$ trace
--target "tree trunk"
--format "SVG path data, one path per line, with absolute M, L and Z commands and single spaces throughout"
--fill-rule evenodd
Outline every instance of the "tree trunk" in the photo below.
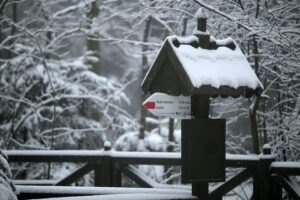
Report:
M 100 42 L 92 38 L 95 38 L 95 36 L 91 34 L 87 34 L 86 44 L 87 48 L 87 51 L 91 52 L 92 56 L 97 58 L 97 61 L 88 61 L 88 65 L 92 66 L 91 71 L 95 72 L 96 74 L 100 75 L 101 71 L 100 62 Z M 86 14 L 87 20 L 87 27 L 90 31 L 92 28 L 94 19 L 96 19 L 99 15 L 99 13 L 98 2 L 100 3 L 100 1 L 92 1 L 90 9 Z M 102 139 L 101 135 L 96 134 L 89 138 L 88 142 L 90 146 L 94 149 L 100 149 L 102 142 L 101 144 Z M 95 110 L 91 115 L 94 120 L 98 122 L 101 120 L 101 116 L 99 111 Z
M 254 104 L 252 109 L 250 109 L 250 114 L 251 127 L 252 143 L 253 149 L 253 153 L 258 154 L 260 153 L 259 146 L 259 141 L 257 121 L 257 114 L 258 106 L 260 101 L 260 97 L 256 97 L 255 100 Z
M 266 127 L 267 129 L 266 122 L 266 117 L 262 117 L 261 121 L 262 119 L 263 123 L 262 121 L 263 130 L 262 133 L 263 131 L 263 139 L 262 144 L 267 144 L 268 142 L 267 132 Z M 263 98 L 262 101 L 262 109 L 263 113 L 266 113 L 266 107 L 267 103 L 266 98 Z M 266 78 L 263 79 L 265 79 L 264 81 L 264 85 L 266 85 Z
M 17 112 L 18 103 L 13 103 L 13 114 L 11 126 L 11 130 L 7 140 L 7 148 L 9 148 L 11 143 L 11 138 L 16 139 L 17 139 L 17 136 L 15 131 L 15 123 Z M 17 21 L 17 5 L 18 4 L 14 3 L 12 5 L 12 20 L 15 24 Z M 11 26 L 10 36 L 14 36 L 16 32 L 16 30 L 15 26 Z M 7 51 L 7 55 L 6 53 L 7 59 L 11 59 L 13 56 L 12 52 L 11 51 Z M 14 84 L 10 86 L 11 90 L 11 94 L 15 93 L 16 92 L 12 90 L 15 90 L 15 84 Z M 11 40 L 10 39 L 9 46 L 11 46 L 13 45 L 13 41 Z M 17 81 L 16 77 L 15 79 L 15 83 Z M 16 75 L 16 72 L 13 74 Z
M 256 97 L 254 101 L 253 106 L 250 110 L 249 115 L 250 115 L 251 129 L 252 141 L 253 151 L 255 154 L 259 154 L 260 152 L 259 148 L 260 146 L 258 128 L 257 115 L 257 111 L 259 107 L 260 97 Z M 255 73 L 258 74 L 259 64 L 259 60 L 257 56 L 259 53 L 258 49 L 258 45 L 255 37 L 253 37 L 253 53 L 255 54 L 254 59 L 254 64 Z
M 144 139 L 145 135 L 145 124 L 146 126 L 145 118 L 147 113 L 146 112 L 146 111 L 142 104 L 141 106 L 140 113 L 140 123 L 139 138 L 140 140 Z M 147 72 L 148 68 L 148 61 L 147 56 L 145 53 L 148 49 L 147 45 L 143 45 L 142 48 L 142 67 L 140 77 L 142 82 L 143 79 Z M 150 16 L 146 21 L 145 30 L 144 28 L 143 42 L 148 42 L 149 37 L 151 28 L 152 19 Z M 146 96 L 142 91 L 141 100 L 142 103 L 145 100 Z
M 91 39 L 95 37 L 92 35 L 87 35 L 87 50 L 93 52 L 93 56 L 97 57 L 98 58 L 98 62 L 88 62 L 92 67 L 92 71 L 96 73 L 96 74 L 100 74 L 101 70 L 100 63 L 100 43 L 101 42 Z M 88 22 L 88 26 L 87 28 L 91 29 L 93 24 L 93 20 L 99 15 L 99 10 L 98 6 L 97 1 L 93 1 L 91 4 L 91 6 L 90 10 L 86 14 Z

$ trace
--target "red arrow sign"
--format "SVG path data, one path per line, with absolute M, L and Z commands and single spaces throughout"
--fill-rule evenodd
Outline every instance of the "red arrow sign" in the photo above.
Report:
M 155 109 L 155 102 L 152 102 L 150 101 L 143 104 L 143 106 L 147 109 Z

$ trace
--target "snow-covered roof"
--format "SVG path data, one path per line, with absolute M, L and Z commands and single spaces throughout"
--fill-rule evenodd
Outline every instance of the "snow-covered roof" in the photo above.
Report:
M 228 86 L 235 89 L 242 87 L 247 87 L 254 90 L 259 87 L 262 88 L 262 85 L 255 74 L 247 60 L 236 43 L 230 38 L 223 40 L 215 40 L 212 36 L 210 41 L 215 41 L 217 45 L 221 45 L 216 49 L 204 49 L 200 47 L 196 48 L 190 45 L 180 45 L 177 47 L 173 45 L 173 41 L 175 38 L 181 42 L 192 41 L 199 38 L 192 36 L 183 39 L 176 36 L 170 36 L 165 40 L 168 40 L 192 83 L 194 87 L 198 88 L 204 85 L 209 85 L 218 89 L 221 86 Z M 226 45 L 233 42 L 236 47 L 234 50 L 224 46 Z
M 198 35 L 186 37 L 171 36 L 167 37 L 157 57 L 148 72 L 142 84 L 143 92 L 164 92 L 173 95 L 191 95 L 194 93 L 210 95 L 214 97 L 220 95 L 225 97 L 228 96 L 238 97 L 242 95 L 246 97 L 250 97 L 254 94 L 259 95 L 264 88 L 244 55 L 234 40 L 230 38 L 222 40 L 217 40 L 206 33 L 200 35 L 206 35 L 209 40 L 204 48 Z M 166 71 L 170 71 L 168 76 L 178 76 L 179 81 L 185 86 L 181 86 L 174 82 L 167 83 L 163 79 L 161 73 L 165 73 L 164 76 L 166 76 Z M 170 85 L 161 87 L 162 83 L 157 83 L 158 80 Z M 172 84 L 177 86 L 178 90 L 173 88 Z M 171 60 L 167 65 L 166 60 Z M 169 68 L 164 70 L 161 68 Z M 170 72 L 174 69 L 175 72 Z M 168 80 L 173 79 L 169 77 Z M 173 69 L 169 67 L 171 65 Z

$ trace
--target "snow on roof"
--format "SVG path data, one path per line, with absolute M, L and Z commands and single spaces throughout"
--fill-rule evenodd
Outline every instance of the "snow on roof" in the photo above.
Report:
M 254 90 L 259 87 L 263 88 L 263 87 L 247 60 L 236 43 L 230 38 L 223 40 L 217 40 L 211 37 L 210 40 L 221 46 L 216 49 L 204 49 L 200 47 L 196 48 L 190 45 L 173 45 L 174 38 L 180 41 L 191 41 L 195 40 L 195 36 L 188 37 L 183 39 L 176 36 L 170 36 L 165 40 L 168 40 L 194 87 L 198 88 L 205 85 L 209 85 L 218 89 L 221 86 L 228 86 L 236 89 L 240 87 L 247 87 Z M 236 48 L 233 50 L 225 46 L 231 42 L 235 44 Z

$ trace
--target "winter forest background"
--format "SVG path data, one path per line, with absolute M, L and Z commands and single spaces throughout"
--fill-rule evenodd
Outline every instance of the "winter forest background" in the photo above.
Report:
M 111 0 L 8 0 L 0 0 L 0 141 L 2 149 L 79 149 L 101 149 L 105 141 L 110 141 L 115 150 L 132 151 L 180 151 L 180 120 L 156 117 L 151 115 L 142 108 L 142 103 L 146 96 L 141 91 L 140 87 L 142 79 L 153 61 L 167 35 L 190 35 L 197 24 L 193 14 L 202 6 L 209 12 L 208 27 L 209 33 L 218 39 L 231 37 L 237 42 L 264 86 L 264 91 L 260 98 L 243 99 L 219 98 L 211 100 L 211 117 L 227 118 L 226 152 L 230 153 L 259 154 L 264 143 L 269 143 L 278 160 L 300 161 L 300 43 L 300 0 L 194 0 L 125 0 L 121 1 Z M 36 178 L 56 178 L 75 168 L 75 164 L 30 166 L 28 163 L 21 166 L 11 166 L 13 170 L 18 168 L 17 176 Z

